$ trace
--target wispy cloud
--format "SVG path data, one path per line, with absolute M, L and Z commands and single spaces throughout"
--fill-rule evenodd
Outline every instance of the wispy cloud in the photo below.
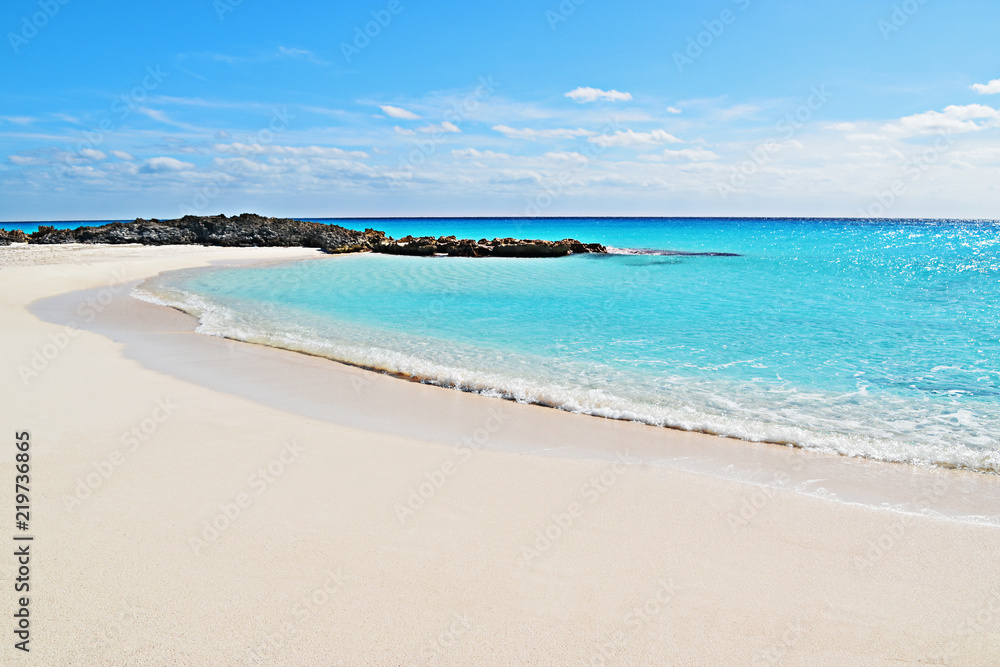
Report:
M 742 118 L 751 116 L 761 110 L 761 107 L 749 104 L 739 104 L 731 107 L 719 110 L 719 116 L 724 120 L 730 120 L 736 118 Z
M 610 135 L 603 135 L 591 137 L 589 141 L 598 145 L 607 147 L 638 146 L 646 146 L 667 143 L 684 143 L 682 140 L 663 130 L 653 130 L 649 132 L 637 132 L 630 130 L 618 131 Z
M 379 105 L 379 108 L 388 116 L 395 119 L 410 120 L 416 120 L 421 117 L 410 111 L 397 106 L 387 105 Z
M 279 46 L 277 53 L 277 59 L 291 59 L 302 60 L 314 64 L 324 66 L 330 65 L 330 62 L 318 57 L 310 51 L 305 49 L 291 48 Z
M 160 110 L 143 107 L 138 108 L 139 113 L 159 122 L 167 124 L 173 124 L 173 121 L 170 120 L 166 113 Z
M 369 158 L 368 152 L 360 151 L 348 151 L 337 147 L 313 145 L 300 146 L 249 144 L 237 142 L 226 144 L 215 144 L 212 148 L 216 153 L 245 156 L 255 156 L 259 155 L 278 156 L 338 157 Z
M 139 170 L 144 173 L 152 173 L 173 172 L 194 169 L 195 165 L 191 163 L 182 161 L 169 157 L 155 157 L 146 161 Z
M 460 133 L 461 131 L 459 127 L 452 123 L 446 121 L 439 124 L 433 124 L 417 128 L 420 132 L 433 134 L 442 132 L 447 133 Z
M 19 166 L 36 166 L 48 164 L 48 161 L 40 157 L 35 156 L 17 155 L 12 155 L 7 158 L 13 164 Z
M 179 54 L 179 58 L 184 59 L 190 58 L 197 59 L 206 59 L 231 65 L 261 63 L 285 60 L 298 60 L 321 66 L 330 66 L 330 62 L 318 57 L 310 51 L 303 49 L 280 46 L 273 51 L 259 53 L 252 55 L 235 55 L 211 52 L 189 53 Z
M 581 128 L 573 129 L 563 128 L 538 130 L 529 128 L 518 129 L 503 125 L 496 125 L 492 129 L 501 133 L 510 138 L 532 140 L 556 138 L 573 138 L 596 135 L 596 133 Z
M 458 158 L 493 159 L 509 160 L 512 156 L 506 153 L 490 151 L 482 151 L 472 148 L 456 149 L 451 151 L 451 156 Z
M 616 102 L 621 101 L 630 101 L 633 99 L 630 93 L 613 90 L 607 91 L 591 87 L 579 87 L 565 94 L 565 97 L 572 99 L 578 103 L 587 103 L 594 102 L 599 100 Z
M 686 148 L 684 149 L 666 149 L 658 154 L 640 156 L 640 159 L 656 162 L 675 161 L 705 162 L 717 160 L 721 157 L 712 151 L 701 148 Z

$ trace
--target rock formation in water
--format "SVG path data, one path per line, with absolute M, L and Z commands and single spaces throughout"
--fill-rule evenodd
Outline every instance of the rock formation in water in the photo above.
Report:
M 454 236 L 438 237 L 417 237 L 407 236 L 398 240 L 388 239 L 374 246 L 372 251 L 387 254 L 420 255 L 426 256 L 438 254 L 465 257 L 556 257 L 579 253 L 605 253 L 607 248 L 599 244 L 586 244 L 570 239 L 555 242 L 542 240 L 503 238 L 487 240 L 458 239 Z

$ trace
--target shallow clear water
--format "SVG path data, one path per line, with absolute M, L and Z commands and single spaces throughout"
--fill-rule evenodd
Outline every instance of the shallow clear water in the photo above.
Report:
M 203 332 L 300 350 L 449 386 L 595 414 L 889 460 L 955 465 L 1000 473 L 1000 222 L 614 219 L 516 220 L 355 220 L 349 226 L 381 228 L 393 235 L 451 233 L 478 238 L 511 235 L 555 239 L 569 236 L 622 248 L 739 253 L 739 257 L 656 255 L 594 255 L 542 260 L 341 256 L 267 267 L 200 270 L 165 275 L 142 286 L 147 296 L 199 315 Z

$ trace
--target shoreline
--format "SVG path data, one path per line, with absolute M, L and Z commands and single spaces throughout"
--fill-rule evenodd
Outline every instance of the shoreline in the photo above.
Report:
M 425 365 L 425 372 L 412 372 L 387 366 L 380 366 L 322 350 L 315 341 L 309 344 L 256 330 L 245 331 L 245 338 L 228 334 L 226 329 L 217 328 L 209 335 L 234 341 L 302 354 L 403 380 L 516 403 L 535 405 L 564 412 L 682 432 L 700 434 L 743 442 L 786 447 L 836 456 L 910 466 L 959 470 L 1000 477 L 993 462 L 972 463 L 944 458 L 923 458 L 912 450 L 918 446 L 906 442 L 884 439 L 891 451 L 870 451 L 874 445 L 860 448 L 844 442 L 852 434 L 835 432 L 823 433 L 819 443 L 811 442 L 817 434 L 792 424 L 761 424 L 787 432 L 760 437 L 743 435 L 730 424 L 716 426 L 702 426 L 706 420 L 703 416 L 688 426 L 675 416 L 655 416 L 655 412 L 628 411 L 598 406 L 579 406 L 579 399 L 571 398 L 578 408 L 567 407 L 565 395 L 549 398 L 519 394 L 496 383 L 470 382 L 467 378 L 457 379 L 451 368 L 444 368 L 443 373 L 436 376 Z M 159 306 L 171 308 L 191 317 L 200 325 L 202 321 L 197 300 L 193 305 L 182 298 L 164 297 L 147 290 L 145 281 L 132 288 L 132 297 Z
M 748 664 L 779 652 L 785 661 L 880 665 L 932 659 L 967 665 L 996 661 L 1000 635 L 995 611 L 974 635 L 958 634 L 966 620 L 995 607 L 1000 578 L 993 554 L 1000 529 L 969 520 L 1000 496 L 992 475 L 893 465 L 580 415 L 412 382 L 289 351 L 194 334 L 191 316 L 130 298 L 126 285 L 159 272 L 223 261 L 286 260 L 314 255 L 285 249 L 75 248 L 42 251 L 18 265 L 3 262 L 14 250 L 0 251 L 8 379 L 0 394 L 12 417 L 37 441 L 39 577 L 44 582 L 37 608 L 41 659 L 241 664 L 259 660 L 308 665 L 319 659 L 386 664 L 441 662 L 566 664 L 608 659 L 626 664 Z M 16 368 L 64 334 L 68 338 L 40 374 L 23 383 Z M 113 471 L 69 510 L 65 501 L 106 462 Z M 918 510 L 927 503 L 942 516 L 885 510 L 894 496 Z M 633 626 L 630 610 L 651 600 L 657 608 Z M 221 525 L 233 506 L 239 511 L 213 539 L 203 526 Z M 90 322 L 80 321 L 88 299 L 101 307 Z M 282 466 L 269 482 L 256 471 Z M 67 334 L 67 313 L 83 327 Z M 158 422 L 157 400 L 172 411 Z
M 471 409 L 486 412 L 498 401 L 525 418 L 530 414 L 537 432 L 549 434 L 573 427 L 575 444 L 553 448 L 528 431 L 513 437 L 492 438 L 487 446 L 503 450 L 607 462 L 622 458 L 601 442 L 627 438 L 639 448 L 630 463 L 676 469 L 776 490 L 781 489 L 829 501 L 1000 527 L 1000 476 L 989 471 L 936 464 L 924 465 L 856 456 L 780 442 L 752 440 L 710 432 L 565 410 L 558 406 L 491 395 L 345 361 L 306 351 L 197 333 L 198 318 L 182 309 L 133 295 L 144 281 L 136 281 L 119 293 L 98 316 L 90 329 L 126 344 L 126 355 L 150 368 L 208 387 L 256 400 L 266 406 L 393 435 L 410 436 L 417 427 L 422 439 L 450 445 L 460 440 L 459 430 L 441 429 L 419 413 L 432 414 L 446 401 L 455 414 Z M 354 403 L 352 416 L 332 411 L 330 405 L 300 393 L 287 375 L 289 365 L 311 375 L 310 386 L 322 386 L 328 379 L 334 386 L 345 380 L 335 376 L 349 369 L 352 389 L 378 384 L 380 393 L 391 395 L 400 405 L 414 402 L 418 394 L 402 387 L 421 387 L 419 409 L 404 411 L 400 425 L 387 425 L 382 414 L 390 408 Z M 65 303 L 91 301 L 97 291 L 65 294 L 31 305 L 32 312 L 56 321 L 67 318 Z M 937 470 L 952 475 L 951 487 L 960 489 L 961 502 L 948 503 L 937 499 L 927 507 L 922 500 L 938 482 Z M 231 380 L 231 369 L 213 365 L 213 355 L 223 348 L 228 356 L 248 352 L 240 361 L 250 370 L 241 374 L 238 382 Z M 215 266 L 269 265 L 306 260 L 339 260 L 320 254 L 283 260 L 224 262 Z M 186 358 L 196 353 L 201 360 L 196 369 L 180 372 Z M 268 390 L 271 386 L 285 387 L 280 403 Z M 164 345 L 164 335 L 182 334 L 172 345 Z M 138 328 L 129 325 L 132 320 L 144 323 Z M 158 335 L 144 335 L 151 326 Z M 872 477 L 879 479 L 877 489 L 871 483 Z M 454 396 L 475 397 L 472 402 Z M 177 315 L 167 316 L 163 308 Z

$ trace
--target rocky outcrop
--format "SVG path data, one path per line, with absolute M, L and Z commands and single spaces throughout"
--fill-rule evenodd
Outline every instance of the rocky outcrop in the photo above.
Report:
M 22 230 L 14 230 L 8 231 L 4 229 L 0 228 L 0 246 L 6 246 L 12 243 L 24 243 L 28 242 L 28 238 Z
M 80 227 L 73 230 L 58 230 L 43 225 L 30 236 L 30 242 L 41 244 L 86 243 L 163 245 L 188 244 L 235 247 L 268 246 L 319 248 L 328 252 L 346 252 L 368 250 L 374 245 L 386 241 L 384 233 L 369 229 L 361 232 L 334 225 L 287 219 L 267 218 L 253 214 L 243 214 L 239 216 L 186 216 L 176 220 L 139 219 L 130 223 L 117 222 L 97 227 Z
M 176 220 L 139 219 L 129 223 L 116 222 L 100 226 L 84 226 L 71 230 L 57 230 L 50 226 L 41 226 L 27 238 L 21 231 L 7 232 L 0 231 L 0 246 L 19 240 L 37 244 L 91 243 L 114 244 L 175 245 L 192 244 L 235 247 L 269 246 L 318 248 L 329 253 L 371 252 L 405 255 L 443 255 L 469 257 L 555 257 L 578 253 L 603 253 L 607 250 L 599 244 L 586 244 L 570 239 L 555 242 L 542 240 L 526 240 L 510 238 L 487 240 L 458 239 L 454 236 L 440 237 L 405 237 L 398 240 L 386 236 L 383 232 L 369 229 L 362 232 L 335 225 L 289 219 L 271 218 L 246 213 L 238 216 L 186 216 Z
M 372 251 L 377 253 L 421 256 L 442 255 L 465 257 L 518 257 L 522 258 L 557 257 L 580 253 L 605 253 L 607 248 L 599 244 L 585 244 L 573 239 L 567 239 L 560 241 L 551 241 L 532 239 L 499 238 L 491 240 L 458 239 L 454 236 L 438 237 L 417 237 L 407 236 L 398 240 L 390 239 L 373 247 Z

